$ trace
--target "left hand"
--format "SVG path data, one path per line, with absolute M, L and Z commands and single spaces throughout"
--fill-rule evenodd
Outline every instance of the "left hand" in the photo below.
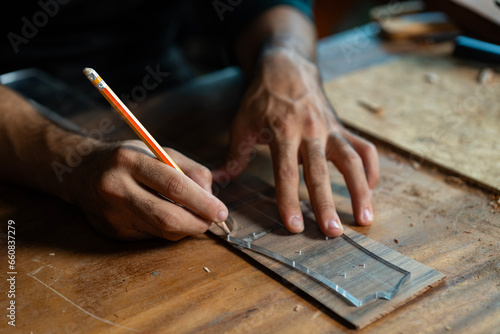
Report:
M 355 219 L 361 225 L 369 225 L 373 220 L 373 211 L 371 203 L 371 193 L 378 180 L 379 175 L 377 150 L 373 144 L 345 129 L 338 120 L 322 89 L 321 81 L 316 65 L 299 54 L 283 48 L 267 50 L 263 55 L 257 73 L 244 97 L 239 110 L 232 125 L 230 145 L 226 165 L 213 173 L 215 181 L 229 168 L 233 177 L 242 172 L 249 162 L 254 144 L 268 144 L 271 151 L 279 211 L 284 224 L 290 232 L 298 233 L 304 230 L 303 219 L 299 204 L 298 188 L 299 184 L 299 163 L 303 164 L 304 176 L 317 222 L 325 235 L 334 237 L 342 234 L 343 228 L 334 205 L 328 168 L 328 161 L 332 161 L 344 177 L 351 196 Z

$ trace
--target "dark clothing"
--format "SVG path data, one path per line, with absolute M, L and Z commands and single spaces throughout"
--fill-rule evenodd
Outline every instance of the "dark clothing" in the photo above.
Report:
M 230 50 L 234 38 L 258 15 L 275 5 L 284 4 L 293 6 L 311 18 L 311 0 L 223 0 L 161 1 L 139 0 L 126 1 L 108 0 L 104 1 L 88 0 L 53 0 L 23 1 L 19 0 L 9 3 L 0 15 L 2 30 L 0 73 L 28 67 L 37 67 L 75 87 L 86 90 L 91 88 L 82 73 L 83 67 L 94 67 L 117 93 L 130 90 L 133 86 L 141 83 L 144 76 L 148 74 L 147 67 L 171 73 L 167 80 L 171 83 L 181 82 L 184 75 L 180 68 L 177 50 L 178 38 L 183 34 L 182 22 L 186 20 L 200 18 L 207 30 L 203 36 L 221 41 L 212 45 L 226 45 L 226 50 Z

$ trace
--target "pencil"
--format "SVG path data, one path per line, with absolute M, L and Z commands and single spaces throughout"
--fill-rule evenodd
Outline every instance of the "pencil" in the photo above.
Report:
M 174 161 L 164 150 L 147 130 L 105 82 L 93 68 L 86 68 L 82 71 L 88 79 L 127 123 L 139 137 L 149 148 L 159 160 L 182 173 L 185 174 Z M 231 233 L 225 222 L 216 224 L 227 234 Z

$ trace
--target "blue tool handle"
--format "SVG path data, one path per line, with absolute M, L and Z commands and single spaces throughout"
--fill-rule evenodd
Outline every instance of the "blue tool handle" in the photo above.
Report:
M 455 40 L 455 48 L 453 54 L 454 56 L 464 58 L 480 61 L 500 63 L 500 45 L 498 45 L 486 42 L 463 36 L 458 36 Z

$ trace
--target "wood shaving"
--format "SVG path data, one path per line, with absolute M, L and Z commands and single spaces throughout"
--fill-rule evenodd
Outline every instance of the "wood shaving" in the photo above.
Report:
M 430 73 L 426 73 L 425 78 L 427 82 L 433 84 L 439 81 L 439 77 L 436 73 L 428 72 Z
M 463 180 L 458 177 L 454 176 L 448 176 L 445 178 L 445 182 L 449 184 L 460 185 L 464 184 L 463 183 Z
M 358 100 L 358 104 L 363 107 L 369 111 L 373 113 L 378 114 L 382 113 L 383 109 L 382 107 L 371 101 L 365 98 L 363 98 Z
M 299 311 L 304 307 L 299 304 L 295 306 L 294 311 L 297 312 Z
M 494 73 L 492 69 L 490 68 L 484 68 L 479 72 L 477 80 L 479 83 L 484 85 L 490 83 L 493 79 Z

